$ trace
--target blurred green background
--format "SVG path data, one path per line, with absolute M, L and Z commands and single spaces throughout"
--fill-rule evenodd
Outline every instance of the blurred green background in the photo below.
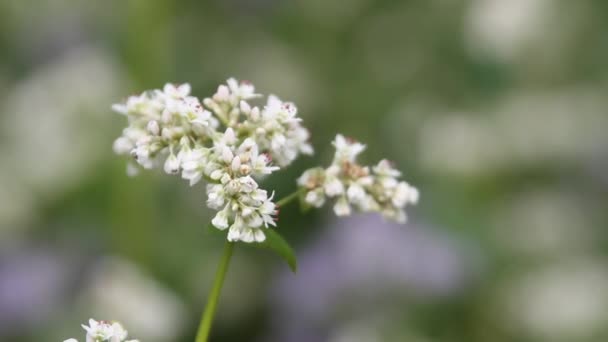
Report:
M 85 335 L 78 325 L 90 317 L 121 320 L 133 336 L 145 342 L 192 341 L 222 243 L 202 230 L 210 218 L 202 185 L 192 188 L 178 178 L 151 171 L 128 179 L 124 160 L 113 155 L 111 145 L 126 123 L 109 106 L 145 89 L 161 87 L 165 82 L 191 82 L 195 96 L 208 97 L 228 76 L 251 80 L 262 93 L 274 93 L 297 104 L 305 125 L 310 128 L 316 152 L 265 181 L 263 187 L 276 191 L 278 198 L 295 190 L 295 179 L 305 168 L 331 161 L 331 140 L 339 132 L 368 143 L 363 161 L 371 164 L 384 157 L 392 159 L 422 194 L 421 204 L 410 209 L 407 226 L 391 225 L 372 215 L 337 220 L 329 210 L 300 214 L 296 205 L 282 211 L 279 229 L 296 248 L 301 266 L 296 276 L 272 254 L 242 245 L 237 250 L 220 303 L 212 341 L 348 342 L 403 341 L 608 341 L 608 96 L 608 2 L 601 0 L 357 0 L 349 1 L 299 0 L 152 1 L 0 0 L 0 341 L 56 341 Z

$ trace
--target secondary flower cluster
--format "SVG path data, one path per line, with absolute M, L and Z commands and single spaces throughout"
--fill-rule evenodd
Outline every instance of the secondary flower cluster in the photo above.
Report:
M 89 321 L 89 325 L 81 325 L 86 331 L 86 342 L 140 342 L 137 340 L 127 340 L 128 333 L 118 322 L 97 321 L 91 318 Z M 79 342 L 75 339 L 71 338 L 63 342 Z
M 362 166 L 357 163 L 356 157 L 365 149 L 365 145 L 337 134 L 333 144 L 336 150 L 332 164 L 327 169 L 315 168 L 305 171 L 298 180 L 298 184 L 305 192 L 304 202 L 315 207 L 320 207 L 326 202 L 326 198 L 338 198 L 333 207 L 334 212 L 339 216 L 351 215 L 351 205 L 361 212 L 380 212 L 384 217 L 400 222 L 406 222 L 406 215 L 404 209 L 407 204 L 413 204 L 417 203 L 419 196 L 418 190 L 404 181 L 398 181 L 401 173 L 393 167 L 389 161 L 381 160 L 375 167 Z
M 283 102 L 276 96 L 270 95 L 262 109 L 247 102 L 259 97 L 252 84 L 229 79 L 225 85 L 220 85 L 213 96 L 202 101 L 190 95 L 190 86 L 166 84 L 162 90 L 152 90 L 128 98 L 126 103 L 114 105 L 114 110 L 127 116 L 129 125 L 114 143 L 114 151 L 119 154 L 132 155 L 136 163 L 130 163 L 128 169 L 129 174 L 135 174 L 138 169 L 137 164 L 146 169 L 162 167 L 167 174 L 179 174 L 193 185 L 203 179 L 207 181 L 208 206 L 218 211 L 211 223 L 218 229 L 229 229 L 228 241 L 260 242 L 266 240 L 262 228 L 275 224 L 273 217 L 276 213 L 275 205 L 266 190 L 260 189 L 256 180 L 288 165 L 301 154 L 312 154 L 313 150 L 308 141 L 309 133 L 300 123 L 301 119 L 297 117 L 297 108 L 293 103 Z M 271 165 L 274 159 L 278 166 Z

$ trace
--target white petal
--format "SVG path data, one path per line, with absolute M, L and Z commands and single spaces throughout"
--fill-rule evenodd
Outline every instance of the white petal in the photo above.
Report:
M 240 235 L 241 233 L 239 229 L 236 225 L 234 225 L 230 227 L 229 232 L 227 238 L 228 241 L 237 241 L 240 239 Z
M 254 238 L 256 242 L 261 242 L 265 241 L 266 238 L 264 232 L 261 230 L 263 229 L 258 229 L 254 230 Z
M 231 164 L 231 168 L 234 172 L 239 171 L 241 164 L 241 160 L 239 156 L 235 156 L 232 161 Z
M 153 121 L 149 121 L 146 127 L 147 131 L 154 135 L 158 135 L 160 132 L 160 127 L 157 121 L 155 120 L 151 120 Z
M 243 113 L 247 114 L 250 113 L 251 109 L 251 106 L 245 101 L 241 101 L 240 104 L 240 109 Z
M 168 174 L 175 174 L 179 173 L 180 163 L 178 159 L 175 155 L 171 154 L 167 159 L 165 162 L 164 167 L 164 171 Z
M 221 210 L 223 211 L 218 212 L 212 220 L 212 225 L 221 230 L 228 228 L 228 224 L 227 217 L 225 210 Z
M 334 206 L 334 211 L 337 216 L 347 216 L 351 214 L 351 209 L 345 197 L 340 197 Z

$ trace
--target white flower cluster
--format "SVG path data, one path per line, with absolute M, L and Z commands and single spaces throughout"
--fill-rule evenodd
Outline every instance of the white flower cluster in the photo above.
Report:
M 167 174 L 179 174 L 193 185 L 203 179 L 207 180 L 208 207 L 219 211 L 211 222 L 218 229 L 229 229 L 228 241 L 260 242 L 266 240 L 262 228 L 274 224 L 275 205 L 267 192 L 259 187 L 255 179 L 271 173 L 288 165 L 301 154 L 312 154 L 312 148 L 308 142 L 309 133 L 300 123 L 301 119 L 297 117 L 297 109 L 293 103 L 283 102 L 273 95 L 268 96 L 266 105 L 260 108 L 247 102 L 258 97 L 252 84 L 229 79 L 226 85 L 220 85 L 212 97 L 204 99 L 202 104 L 196 97 L 190 96 L 190 87 L 187 83 L 179 86 L 168 84 L 161 90 L 147 91 L 140 95 L 131 97 L 123 104 L 113 105 L 114 110 L 127 116 L 129 125 L 114 143 L 114 151 L 119 154 L 130 154 L 141 167 L 148 169 L 162 166 Z M 128 169 L 130 174 L 137 170 L 136 164 L 131 163 Z M 279 166 L 271 165 L 273 159 Z
M 137 340 L 127 340 L 128 333 L 119 323 L 115 322 L 97 321 L 93 319 L 89 319 L 89 325 L 81 325 L 86 331 L 86 342 L 140 342 Z M 76 339 L 72 338 L 64 341 L 65 342 L 78 342 Z
M 305 202 L 317 208 L 323 206 L 327 198 L 338 198 L 332 210 L 339 216 L 351 215 L 351 205 L 361 212 L 380 212 L 384 217 L 400 222 L 406 222 L 406 215 L 404 209 L 407 204 L 416 204 L 419 197 L 418 190 L 404 181 L 397 180 L 402 175 L 398 170 L 394 169 L 388 160 L 381 160 L 375 167 L 360 166 L 356 161 L 356 157 L 365 149 L 365 145 L 338 134 L 333 142 L 336 150 L 332 164 L 327 169 L 317 168 L 306 170 L 298 180 L 298 185 L 305 190 Z

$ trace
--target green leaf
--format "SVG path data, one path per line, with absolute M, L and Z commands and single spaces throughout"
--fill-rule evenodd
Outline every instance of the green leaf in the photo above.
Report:
M 296 257 L 294 251 L 287 241 L 278 233 L 273 229 L 263 229 L 266 237 L 265 242 L 248 244 L 254 247 L 268 249 L 274 252 L 282 258 L 289 266 L 292 272 L 296 273 L 297 269 L 297 262 Z

